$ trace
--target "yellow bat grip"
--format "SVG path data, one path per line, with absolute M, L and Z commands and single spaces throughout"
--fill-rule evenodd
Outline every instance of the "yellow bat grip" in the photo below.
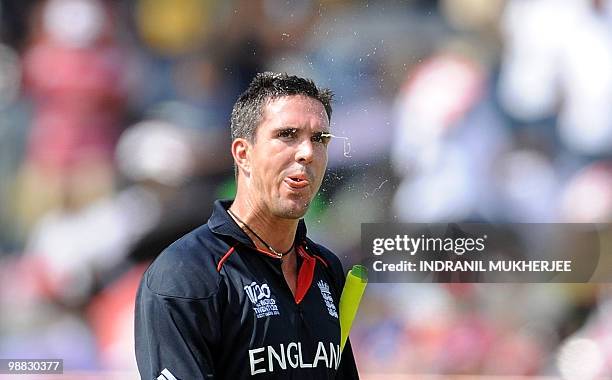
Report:
M 354 320 L 367 284 L 367 269 L 361 265 L 355 265 L 348 273 L 343 291 L 339 303 L 339 312 L 341 332 L 341 337 L 340 348 L 342 352 L 345 345 Z

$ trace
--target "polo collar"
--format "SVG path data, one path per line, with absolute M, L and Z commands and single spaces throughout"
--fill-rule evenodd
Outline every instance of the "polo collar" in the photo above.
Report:
M 229 214 L 227 211 L 233 203 L 233 200 L 216 200 L 214 203 L 213 211 L 211 216 L 208 221 L 208 225 L 212 232 L 231 237 L 239 242 L 249 246 L 255 247 L 255 245 L 245 232 L 240 227 Z M 305 241 L 307 231 L 305 223 L 303 219 L 300 219 L 298 223 L 294 244 L 299 245 Z

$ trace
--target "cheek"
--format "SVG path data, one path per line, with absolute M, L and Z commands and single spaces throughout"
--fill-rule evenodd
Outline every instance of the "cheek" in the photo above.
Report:
M 322 148 L 322 151 L 320 155 L 320 159 L 317 162 L 317 169 L 320 170 L 321 174 L 325 171 L 327 165 L 328 159 L 327 149 L 326 148 Z
M 268 189 L 268 190 L 276 188 L 282 181 L 281 174 L 283 171 L 283 163 L 279 160 L 275 160 L 279 157 L 267 157 L 261 161 L 256 170 L 257 172 L 257 177 L 261 187 Z

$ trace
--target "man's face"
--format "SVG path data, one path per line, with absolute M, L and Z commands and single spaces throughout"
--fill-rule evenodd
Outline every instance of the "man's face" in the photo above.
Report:
M 327 163 L 327 147 L 330 137 L 325 135 L 329 133 L 329 122 L 323 104 L 317 100 L 303 95 L 281 97 L 270 102 L 264 108 L 262 120 L 256 131 L 255 140 L 249 152 L 250 172 L 251 179 L 249 187 L 251 201 L 262 211 L 266 211 L 277 217 L 293 219 L 300 218 L 305 214 L 311 201 L 318 191 L 323 178 Z

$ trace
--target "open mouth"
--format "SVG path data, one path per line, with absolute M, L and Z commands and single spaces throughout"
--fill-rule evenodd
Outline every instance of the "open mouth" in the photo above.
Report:
M 287 183 L 291 188 L 296 189 L 301 189 L 306 187 L 309 185 L 309 181 L 306 176 L 301 175 L 297 175 L 295 176 L 289 176 L 285 178 L 285 183 Z

